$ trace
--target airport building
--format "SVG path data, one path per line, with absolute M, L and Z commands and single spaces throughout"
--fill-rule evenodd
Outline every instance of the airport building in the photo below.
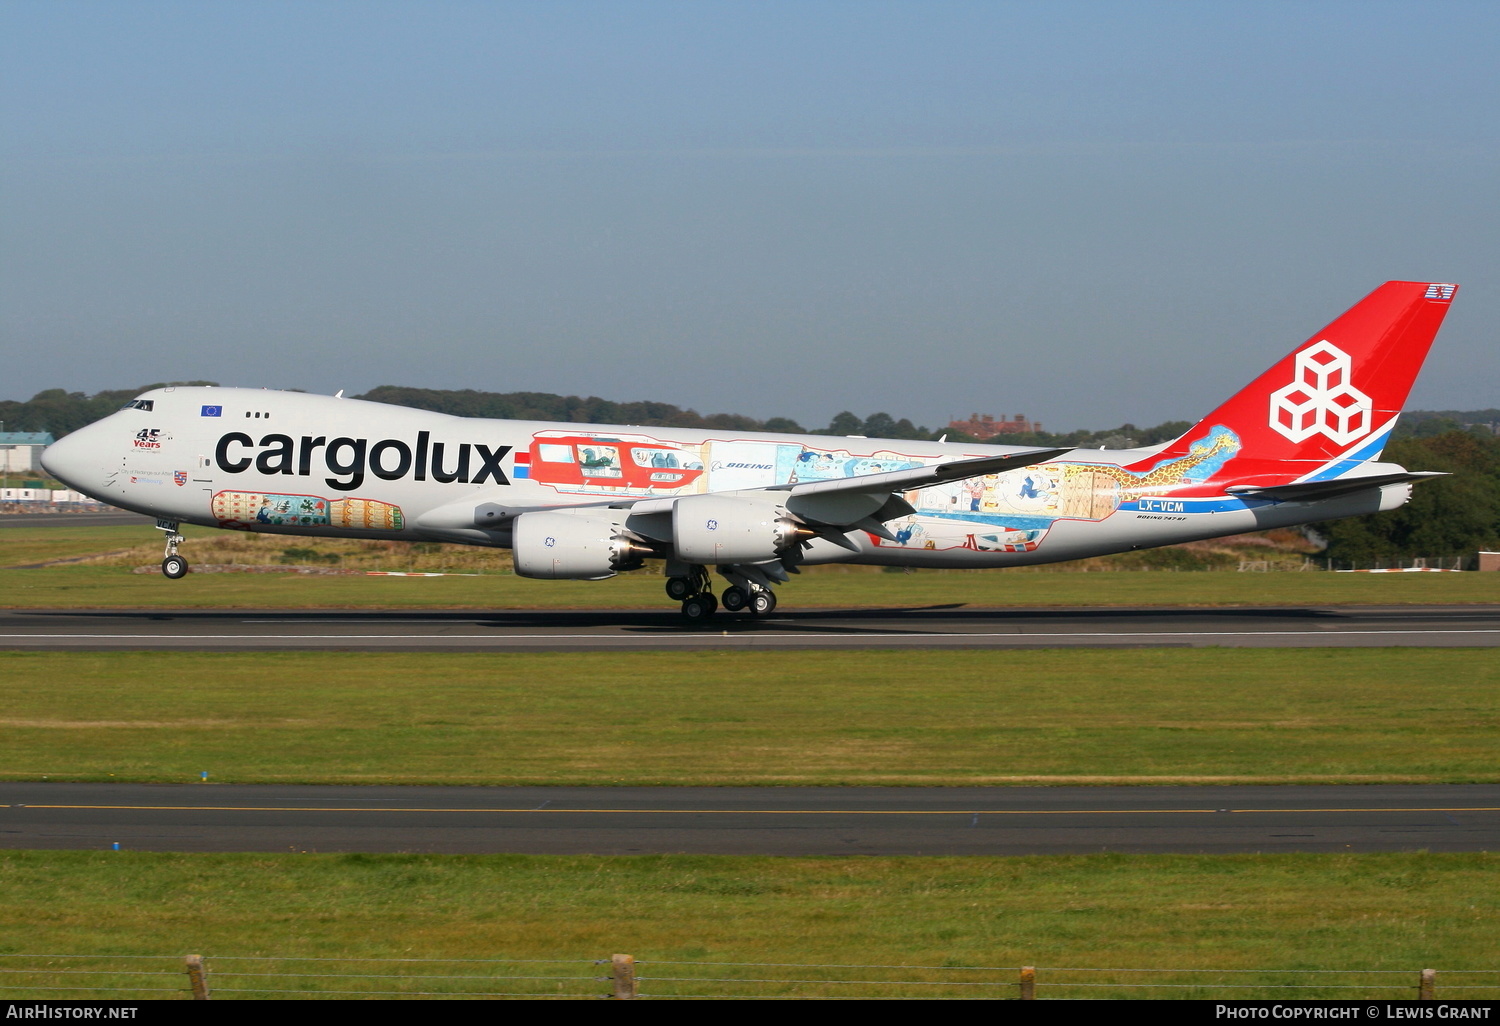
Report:
M 962 432 L 980 441 L 987 441 L 999 435 L 1008 434 L 1029 434 L 1041 432 L 1042 426 L 1040 422 L 1029 421 L 1023 414 L 1016 414 L 1008 418 L 997 419 L 989 414 L 980 414 L 975 412 L 968 421 L 953 420 L 948 425 L 948 430 Z
M 11 473 L 20 473 L 36 471 L 41 468 L 40 458 L 42 450 L 55 441 L 49 432 L 0 432 L 0 470 Z
M 56 506 L 84 504 L 102 505 L 90 497 L 72 489 L 56 489 L 24 487 L 0 488 L 0 503 L 46 504 Z

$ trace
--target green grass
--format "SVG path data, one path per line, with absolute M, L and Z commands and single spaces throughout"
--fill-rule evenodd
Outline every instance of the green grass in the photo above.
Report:
M 400 655 L 381 654 L 0 653 L 0 779 L 191 781 L 206 768 L 218 782 L 633 784 L 909 784 L 1497 781 L 1500 657 L 1491 650 L 1182 650 L 856 653 Z M 1044 997 L 1349 997 L 1353 992 L 1268 989 L 1309 980 L 1278 969 L 1401 969 L 1399 977 L 1350 976 L 1362 1000 L 1409 996 L 1417 968 L 1438 967 L 1443 996 L 1495 998 L 1496 991 L 1443 992 L 1444 983 L 1494 983 L 1450 970 L 1496 965 L 1496 856 L 1484 854 L 793 859 L 686 857 L 370 856 L 0 852 L 0 953 L 162 954 L 157 962 L 55 961 L 50 967 L 160 968 L 166 976 L 112 978 L 185 996 L 180 955 L 207 952 L 218 998 L 234 987 L 303 986 L 280 977 L 230 978 L 229 971 L 465 974 L 473 964 L 302 964 L 286 958 L 563 958 L 574 964 L 518 967 L 524 972 L 603 976 L 591 962 L 625 950 L 643 960 L 644 993 L 932 996 L 934 988 L 669 983 L 652 976 L 788 976 L 789 970 L 670 965 L 666 961 L 1038 966 Z M 342 545 L 338 565 L 481 570 L 488 576 L 420 579 L 241 574 L 193 575 L 179 582 L 128 573 L 147 553 L 138 527 L 0 531 L 0 566 L 131 549 L 112 564 L 0 571 L 0 605 L 15 608 L 663 608 L 660 577 L 641 574 L 598 583 L 529 582 L 505 573 L 495 554 Z M 783 607 L 1447 604 L 1497 601 L 1489 575 L 968 572 L 894 574 L 834 566 L 807 573 L 782 590 Z M 475 991 L 493 982 L 323 979 L 317 988 Z M 87 996 L 43 988 L 81 979 L 50 972 L 3 977 L 0 998 Z M 1212 969 L 1227 975 L 1062 974 L 1055 967 Z M 510 992 L 598 994 L 605 983 L 506 982 Z M 1146 979 L 1172 988 L 1118 991 L 1073 985 Z M 305 539 L 251 539 L 274 560 Z M 856 970 L 797 970 L 797 977 L 853 979 Z M 952 974 L 903 969 L 884 978 L 943 980 Z M 1253 983 L 1267 990 L 1189 989 L 1207 983 Z M 233 964 L 228 955 L 279 955 L 282 961 Z
M 261 535 L 188 526 L 182 553 L 192 564 L 273 567 L 300 564 L 355 572 L 331 577 L 276 573 L 200 573 L 172 583 L 156 573 L 132 574 L 131 569 L 158 565 L 162 549 L 156 532 L 147 527 L 9 528 L 0 531 L 0 608 L 431 608 L 480 609 L 661 608 L 672 605 L 663 594 L 660 566 L 601 582 L 531 581 L 513 575 L 508 551 L 453 545 Z M 835 565 L 808 568 L 780 590 L 782 608 L 895 608 L 952 604 L 982 607 L 1073 606 L 1424 604 L 1500 602 L 1500 578 L 1484 574 L 1332 574 L 1321 571 L 1234 573 L 1238 559 L 1270 560 L 1270 566 L 1300 567 L 1307 544 L 1284 530 L 1085 561 L 1014 570 L 883 572 L 878 568 Z M 483 575 L 434 578 L 366 577 L 359 570 L 450 571 Z M 1144 563 L 1173 563 L 1168 557 L 1194 565 L 1229 567 L 1211 572 L 1142 571 Z M 89 564 L 21 570 L 14 567 L 89 556 Z
M 9 567 L 55 560 L 99 556 L 106 553 L 127 552 L 139 546 L 143 539 L 143 528 L 134 526 L 90 526 L 82 527 L 61 526 L 41 528 L 0 528 L 0 567 Z
M 984 608 L 1099 606 L 1302 606 L 1490 603 L 1500 601 L 1500 574 L 1389 574 L 1173 572 L 1050 573 L 1020 571 L 921 571 L 910 574 L 884 573 L 861 567 L 832 567 L 802 574 L 778 590 L 783 612 L 801 608 L 911 608 L 953 604 Z M 476 577 L 406 578 L 243 573 L 190 574 L 179 582 L 115 567 L 65 566 L 31 570 L 0 570 L 0 608 L 178 608 L 553 609 L 658 609 L 673 606 L 662 592 L 662 577 L 649 574 L 626 575 L 599 582 L 535 581 L 499 573 Z
M 211 529 L 188 525 L 183 528 L 183 555 L 194 564 L 278 565 L 299 562 L 361 569 L 508 572 L 513 568 L 509 550 L 427 542 L 411 543 L 350 537 L 317 538 Z M 1046 572 L 1096 570 L 1190 570 L 1234 568 L 1249 560 L 1259 569 L 1303 569 L 1314 549 L 1297 531 L 1277 530 L 1046 566 Z M 77 527 L 62 518 L 52 527 L 11 528 L 0 534 L 0 541 L 9 540 L 12 546 L 35 544 L 58 546 L 68 557 L 93 553 L 92 562 L 123 568 L 159 563 L 161 556 L 161 537 L 148 526 Z M 70 536 L 66 544 L 47 538 L 52 531 L 66 531 Z M 0 557 L 0 569 L 26 562 Z
M 1500 650 L 1403 648 L 1340 650 L 1130 650 L 826 652 L 461 654 L 275 653 L 0 653 L 0 778 L 187 782 L 206 769 L 215 781 L 478 784 L 848 785 L 965 785 L 1029 783 L 1444 782 L 1500 780 L 1494 740 L 1500 723 Z
M 0 953 L 166 956 L 128 968 L 167 971 L 163 977 L 116 978 L 122 985 L 175 987 L 185 997 L 180 955 L 204 953 L 220 999 L 232 988 L 308 986 L 323 990 L 502 990 L 591 995 L 608 991 L 593 961 L 621 951 L 641 959 L 642 993 L 880 996 L 944 993 L 936 988 L 671 982 L 661 977 L 961 979 L 1014 983 L 1014 969 L 989 974 L 831 970 L 825 964 L 1039 967 L 1040 997 L 1167 996 L 1410 998 L 1419 968 L 1438 968 L 1440 983 L 1500 983 L 1449 971 L 1497 964 L 1500 855 L 1468 854 L 870 858 L 589 857 L 366 855 L 186 855 L 100 852 L 12 852 L 0 854 Z M 519 980 L 500 987 L 441 980 L 235 978 L 229 972 L 468 974 L 495 968 L 463 963 L 431 965 L 291 962 L 291 958 L 563 959 L 573 964 L 506 965 L 506 974 L 585 976 L 563 984 Z M 1362 983 L 1368 991 L 1214 991 L 1213 983 L 1311 983 Z M 33 976 L 7 974 L 0 997 L 63 996 L 29 989 L 77 981 L 43 971 Z M 1053 968 L 1255 970 L 1247 975 L 1063 973 Z M 1187 983 L 1203 989 L 1113 991 L 1059 986 L 1067 982 Z M 1401 970 L 1396 977 L 1295 977 L 1295 969 Z M 794 963 L 780 968 L 709 967 L 671 962 Z M 52 968 L 128 965 L 104 959 L 53 962 Z M 226 956 L 279 955 L 269 963 L 231 962 Z M 961 996 L 1014 996 L 1014 988 L 998 988 Z M 9 958 L 5 968 L 31 968 L 36 960 Z M 1493 990 L 1443 996 L 1495 997 Z

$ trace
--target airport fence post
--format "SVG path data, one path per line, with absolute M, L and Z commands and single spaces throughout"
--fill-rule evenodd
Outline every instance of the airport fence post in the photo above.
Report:
M 1019 1000 L 1035 1000 L 1036 968 L 1031 966 L 1024 966 L 1020 968 L 1019 987 Z
M 1418 991 L 1418 1000 L 1429 1001 L 1435 1000 L 1435 985 L 1436 971 L 1432 969 L 1425 969 L 1420 972 Z
M 613 999 L 636 999 L 638 991 L 638 985 L 635 973 L 635 960 L 630 954 L 613 954 L 611 962 L 611 978 L 613 982 Z
M 185 957 L 186 972 L 189 978 L 192 994 L 194 1000 L 209 1000 L 209 991 L 206 976 L 206 972 L 201 955 L 191 954 Z

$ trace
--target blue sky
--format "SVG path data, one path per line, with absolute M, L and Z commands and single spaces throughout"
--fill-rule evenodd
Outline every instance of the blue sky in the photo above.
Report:
M 886 411 L 933 425 L 972 412 L 1025 413 L 1056 429 L 1195 418 L 1387 278 L 1460 281 L 1464 287 L 1411 403 L 1428 409 L 1500 406 L 1494 339 L 1500 259 L 1500 5 L 1489 3 L 324 3 L 0 2 L 0 336 L 7 354 L 1 398 L 24 398 L 47 386 L 89 391 L 185 377 L 328 392 L 384 384 L 590 394 L 824 423 L 838 410 Z

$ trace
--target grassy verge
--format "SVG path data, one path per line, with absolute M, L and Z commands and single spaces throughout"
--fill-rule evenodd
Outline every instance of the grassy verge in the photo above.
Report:
M 863 567 L 830 567 L 798 576 L 780 590 L 782 611 L 804 608 L 912 608 L 954 604 L 985 608 L 1084 606 L 1300 606 L 1492 603 L 1500 600 L 1500 581 L 1488 574 L 1388 574 L 1173 572 L 1052 573 L 1017 570 L 886 573 Z M 532 581 L 507 574 L 461 577 L 418 578 L 245 573 L 195 574 L 170 582 L 158 574 L 134 575 L 123 567 L 63 566 L 29 570 L 0 570 L 0 608 L 471 609 L 661 609 L 672 605 L 663 594 L 661 577 L 640 572 L 600 582 Z
M 0 533 L 0 608 L 443 608 L 488 609 L 651 608 L 667 606 L 658 567 L 602 582 L 537 582 L 515 577 L 508 551 L 429 543 L 283 537 L 187 527 L 183 553 L 192 564 L 284 568 L 288 572 L 192 574 L 177 583 L 129 571 L 161 561 L 161 543 L 148 527 L 9 528 Z M 1500 585 L 1485 574 L 1333 574 L 1322 572 L 1233 572 L 1243 558 L 1277 571 L 1302 566 L 1307 545 L 1290 532 L 1271 532 L 1077 562 L 1014 570 L 883 572 L 878 568 L 839 566 L 809 567 L 781 591 L 783 608 L 901 607 L 958 604 L 983 607 L 1135 605 L 1285 605 L 1478 603 L 1500 601 Z M 445 572 L 476 575 L 438 578 L 365 577 L 362 570 Z M 295 565 L 350 573 L 311 577 L 290 572 Z M 83 558 L 86 564 L 15 570 L 39 563 Z
M 353 569 L 509 572 L 513 566 L 509 550 L 427 542 L 405 542 L 351 538 L 312 538 L 211 529 L 187 525 L 182 553 L 191 563 L 256 565 L 305 564 Z M 1259 569 L 1300 569 L 1314 553 L 1312 544 L 1295 531 L 1277 530 L 1046 566 L 1045 572 L 1092 570 L 1200 570 L 1234 568 L 1247 561 Z M 159 534 L 146 526 L 74 527 L 61 518 L 54 526 L 7 529 L 0 538 L 21 552 L 27 546 L 59 554 L 36 559 L 88 556 L 99 565 L 126 567 L 158 563 L 162 555 Z M 27 560 L 0 558 L 0 568 L 22 564 Z M 67 537 L 52 537 L 59 531 Z
M 962 785 L 1018 783 L 1473 782 L 1500 780 L 1493 744 L 1500 713 L 1500 651 L 1489 649 L 1203 650 L 1100 651 L 738 653 L 568 653 L 447 655 L 332 653 L 0 653 L 0 779 L 190 781 L 205 769 L 219 782 L 757 785 Z
M 898 966 L 1042 966 L 1040 997 L 1410 997 L 1417 970 L 1493 967 L 1500 949 L 1493 926 L 1500 904 L 1494 884 L 1500 858 L 1491 854 L 1440 854 L 954 858 L 829 858 L 217 855 L 50 852 L 0 853 L 0 950 L 6 953 L 159 954 L 205 953 L 220 999 L 232 988 L 310 987 L 314 990 L 507 990 L 521 993 L 591 995 L 608 991 L 593 960 L 628 951 L 642 961 L 643 994 L 1014 996 L 1014 989 L 855 986 L 676 982 L 663 977 L 839 979 L 855 975 L 825 968 L 828 963 Z M 573 964 L 478 966 L 292 962 L 292 958 L 560 959 Z M 574 976 L 569 982 L 513 981 L 503 985 L 392 977 L 402 975 L 486 973 Z M 1104 969 L 1253 970 L 1247 975 L 1122 975 L 1062 973 L 1055 966 Z M 0 997 L 38 996 L 27 988 L 69 983 L 64 975 L 11 973 Z M 184 987 L 179 960 L 129 965 L 130 969 L 166 968 L 164 978 L 118 978 L 123 986 Z M 230 977 L 230 971 L 390 974 L 373 979 Z M 1276 969 L 1401 970 L 1399 976 L 1293 977 Z M 1188 984 L 1191 989 L 1118 990 L 1061 985 L 1108 982 Z M 1322 982 L 1365 985 L 1369 990 L 1273 991 L 1274 984 Z M 793 963 L 796 968 L 703 967 L 702 962 Z M 1015 973 L 957 975 L 958 979 L 1010 984 Z M 888 976 L 908 980 L 956 978 L 906 969 Z M 1259 984 L 1267 990 L 1213 991 L 1215 983 Z M 234 962 L 223 956 L 278 955 L 280 962 Z M 53 963 L 51 968 L 126 964 L 101 960 Z M 31 967 L 27 960 L 5 959 L 7 968 Z M 1495 997 L 1494 990 L 1445 996 Z
M 143 528 L 136 526 L 60 526 L 43 528 L 6 528 L 0 532 L 0 567 L 18 566 L 55 560 L 81 558 L 106 559 L 117 553 L 121 556 L 138 551 L 143 539 Z M 159 542 L 155 547 L 158 554 L 162 548 Z

